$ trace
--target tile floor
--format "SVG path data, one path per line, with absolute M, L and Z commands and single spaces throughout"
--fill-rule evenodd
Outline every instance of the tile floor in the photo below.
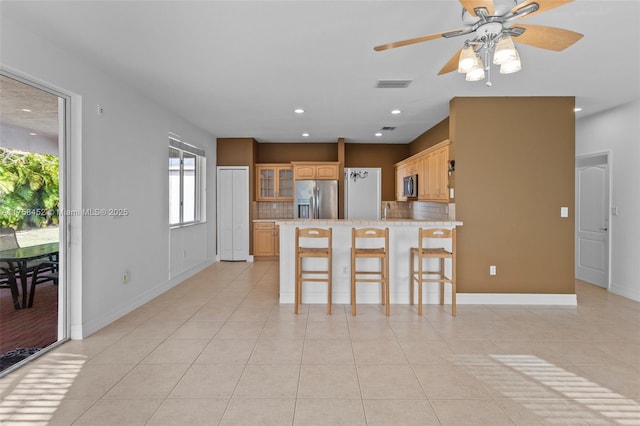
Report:
M 0 424 L 8 425 L 464 425 L 640 425 L 640 304 L 614 295 L 599 288 L 578 282 L 578 307 L 500 306 L 459 306 L 457 318 L 451 318 L 449 306 L 427 306 L 424 318 L 417 317 L 415 306 L 393 306 L 391 317 L 386 319 L 380 306 L 362 305 L 354 318 L 345 305 L 335 305 L 333 316 L 326 316 L 323 305 L 304 306 L 301 314 L 294 317 L 292 305 L 278 305 L 278 270 L 276 262 L 218 263 L 82 341 L 70 341 L 1 380 Z

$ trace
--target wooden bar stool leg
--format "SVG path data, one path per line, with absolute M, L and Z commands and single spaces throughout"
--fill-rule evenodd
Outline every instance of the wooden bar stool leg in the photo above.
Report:
M 301 287 L 300 289 L 300 265 L 301 261 L 299 256 L 297 256 L 296 261 L 295 273 L 296 275 L 295 281 L 294 308 L 294 315 L 298 315 L 299 311 L 299 307 L 300 299 L 299 299 Z
M 414 305 L 414 287 L 415 283 L 414 282 L 414 255 L 412 250 L 410 250 L 410 272 L 409 276 L 410 284 L 410 305 Z
M 328 259 L 328 276 L 327 289 L 328 293 L 327 308 L 327 315 L 331 315 L 332 313 L 332 260 L 330 256 Z
M 422 277 L 423 273 L 423 260 L 422 258 L 418 258 L 418 311 L 418 315 L 422 317 L 423 311 L 422 303 L 423 301 L 423 297 L 422 293 L 423 287 Z
M 351 269 L 351 305 L 352 315 L 355 316 L 356 314 L 356 263 L 355 254 L 352 248 Z
M 441 280 L 445 280 L 446 279 L 444 266 L 445 268 L 445 263 L 444 258 L 440 258 L 440 278 Z M 441 281 L 440 284 L 440 304 L 444 306 L 444 289 L 445 291 L 444 281 Z

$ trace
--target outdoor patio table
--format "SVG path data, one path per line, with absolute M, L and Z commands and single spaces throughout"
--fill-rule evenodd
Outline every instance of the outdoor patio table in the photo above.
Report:
M 8 262 L 14 265 L 11 272 L 20 280 L 22 288 L 22 308 L 27 308 L 27 298 L 28 262 L 34 260 L 42 258 L 50 258 L 58 255 L 59 249 L 59 242 L 47 243 L 26 247 L 14 248 L 0 251 L 0 262 Z

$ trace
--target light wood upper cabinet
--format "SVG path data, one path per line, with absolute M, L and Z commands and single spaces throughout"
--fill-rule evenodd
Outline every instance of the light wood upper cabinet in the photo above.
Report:
M 258 164 L 256 167 L 256 201 L 281 200 L 293 200 L 293 167 L 289 164 Z
M 406 201 L 407 198 L 402 195 L 403 189 L 403 177 L 412 174 L 418 174 L 418 200 L 423 201 L 449 201 L 449 181 L 448 177 L 449 163 L 449 148 L 450 142 L 446 140 L 420 153 L 413 156 L 408 159 L 396 164 L 396 189 L 397 193 L 396 198 L 399 201 Z
M 405 164 L 400 163 L 396 165 L 396 201 L 406 201 L 408 198 L 403 195 L 403 191 L 404 183 L 403 179 L 407 174 L 407 169 Z
M 339 162 L 324 162 L 320 163 L 308 162 L 293 162 L 293 171 L 295 180 L 306 180 L 310 179 L 331 180 L 337 180 L 339 171 Z

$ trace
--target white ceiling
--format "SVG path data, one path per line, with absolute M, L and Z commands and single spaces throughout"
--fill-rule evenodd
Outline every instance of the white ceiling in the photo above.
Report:
M 347 142 L 407 143 L 447 116 L 449 99 L 458 96 L 574 96 L 584 115 L 593 114 L 639 98 L 640 90 L 640 1 L 580 0 L 526 19 L 527 23 L 559 27 L 583 33 L 584 38 L 561 53 L 518 44 L 524 70 L 514 75 L 500 75 L 493 65 L 492 86 L 464 81 L 464 76 L 455 72 L 437 77 L 438 71 L 463 44 L 465 38 L 441 39 L 376 53 L 374 45 L 460 28 L 462 7 L 458 1 L 268 1 L 129 1 L 1 1 L 0 12 L 79 56 L 218 137 L 254 137 L 261 142 L 332 142 L 343 136 Z M 412 79 L 412 84 L 407 89 L 376 89 L 375 82 L 381 79 Z M 378 139 L 373 135 L 384 126 L 396 126 Z M 307 111 L 301 117 L 292 111 L 299 106 Z M 399 116 L 389 114 L 394 107 L 403 110 Z

